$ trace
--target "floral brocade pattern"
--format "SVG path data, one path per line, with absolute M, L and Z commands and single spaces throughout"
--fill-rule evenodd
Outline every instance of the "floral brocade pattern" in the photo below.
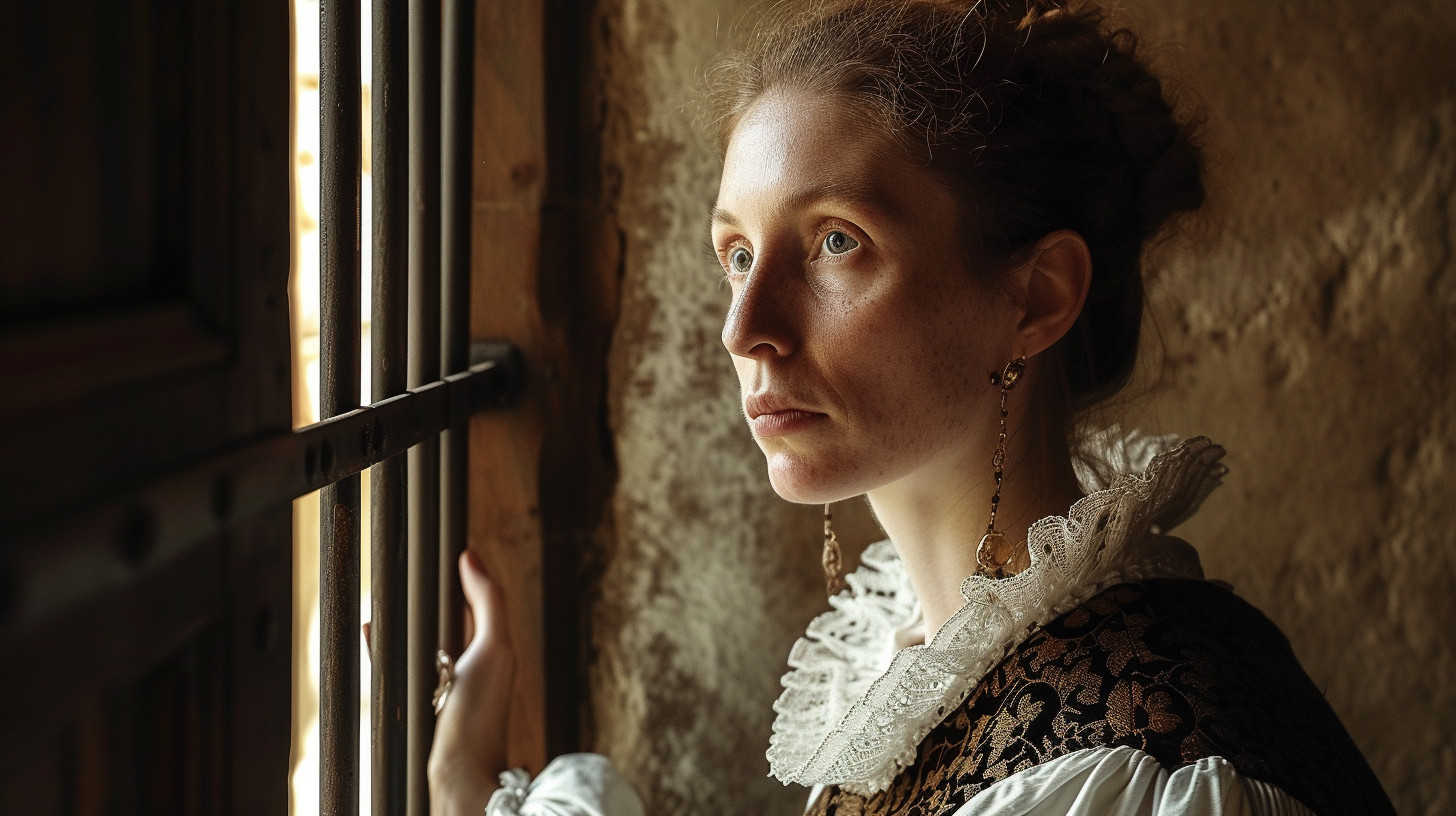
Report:
M 1391 806 L 1376 778 L 1320 693 L 1298 665 L 1285 639 L 1261 613 L 1226 591 L 1203 581 L 1155 580 L 1115 586 L 1054 621 L 1026 641 L 983 679 L 971 696 L 921 741 L 916 760 L 883 791 L 866 797 L 829 786 L 808 811 L 826 816 L 946 816 L 991 784 L 1049 760 L 1086 748 L 1126 746 L 1144 751 L 1170 770 L 1209 756 L 1222 756 L 1245 776 L 1276 784 L 1317 813 L 1391 813 Z

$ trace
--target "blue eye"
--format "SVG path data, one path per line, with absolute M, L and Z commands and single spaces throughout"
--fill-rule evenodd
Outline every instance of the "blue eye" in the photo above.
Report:
M 749 251 L 742 247 L 731 249 L 728 258 L 729 273 L 746 274 L 750 271 L 753 260 L 753 256 Z
M 824 251 L 832 255 L 842 255 L 858 247 L 859 243 L 842 231 L 833 230 L 825 238 L 823 244 Z

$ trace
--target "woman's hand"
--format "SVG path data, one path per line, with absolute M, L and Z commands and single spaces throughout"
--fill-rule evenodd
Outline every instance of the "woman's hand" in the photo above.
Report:
M 473 634 L 464 652 L 455 663 L 456 679 L 437 721 L 428 767 L 432 815 L 482 814 L 491 794 L 499 787 L 498 777 L 506 768 L 507 719 L 514 664 L 501 587 L 486 575 L 478 559 L 468 550 L 460 555 L 459 568 L 464 594 L 470 609 Z

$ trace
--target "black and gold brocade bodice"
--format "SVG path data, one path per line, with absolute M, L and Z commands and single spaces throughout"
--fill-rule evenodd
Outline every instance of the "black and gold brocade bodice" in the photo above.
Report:
M 1320 815 L 1394 813 L 1380 784 L 1327 702 L 1298 664 L 1286 639 L 1261 612 L 1217 585 L 1197 580 L 1161 579 L 1114 586 L 1041 628 L 986 675 L 971 695 L 920 742 L 916 761 L 897 776 L 888 789 L 867 797 L 828 787 L 807 812 L 820 816 L 948 816 L 989 785 L 1018 772 L 1081 749 L 1126 746 L 1146 752 L 1170 771 L 1209 756 L 1223 757 L 1244 776 L 1276 785 Z

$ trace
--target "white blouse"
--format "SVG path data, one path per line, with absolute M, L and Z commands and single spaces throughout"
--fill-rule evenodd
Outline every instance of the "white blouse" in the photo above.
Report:
M 1113 429 L 1093 440 L 1093 465 L 1078 472 L 1087 494 L 1064 515 L 1041 519 L 1028 530 L 1029 568 L 1002 581 L 971 575 L 960 586 L 967 603 L 926 642 L 919 605 L 898 555 L 888 540 L 870 546 L 847 580 L 848 588 L 830 600 L 831 610 L 817 617 L 791 651 L 767 756 L 774 777 L 814 788 L 811 804 L 827 784 L 866 796 L 883 790 L 913 760 L 924 737 L 971 694 L 984 676 L 1035 631 L 1115 584 L 1157 578 L 1203 578 L 1196 554 L 1184 544 L 1159 535 L 1191 515 L 1223 476 L 1222 448 L 1201 437 L 1175 445 L 1173 437 L 1122 436 Z M 1032 816 L 1153 814 L 1309 814 L 1308 810 L 1278 787 L 1243 777 L 1224 759 L 1212 756 L 1170 771 L 1147 753 L 1127 747 L 1076 750 L 987 785 L 955 813 L 965 816 Z M 534 782 L 518 771 L 507 772 L 485 812 L 491 816 L 633 816 L 644 812 L 639 799 L 607 759 L 591 753 L 557 757 Z
M 1314 816 L 1303 805 L 1274 785 L 1243 777 L 1221 757 L 1205 758 L 1171 772 L 1143 751 L 1124 746 L 1076 751 L 1009 776 L 985 788 L 955 812 L 957 816 L 1227 816 Z M 608 761 L 598 754 L 568 754 L 554 759 L 537 779 L 528 782 L 519 770 L 502 775 L 505 786 L 492 797 L 486 816 L 643 816 L 645 810 L 632 787 Z M 821 788 L 816 785 L 808 802 L 817 800 Z

